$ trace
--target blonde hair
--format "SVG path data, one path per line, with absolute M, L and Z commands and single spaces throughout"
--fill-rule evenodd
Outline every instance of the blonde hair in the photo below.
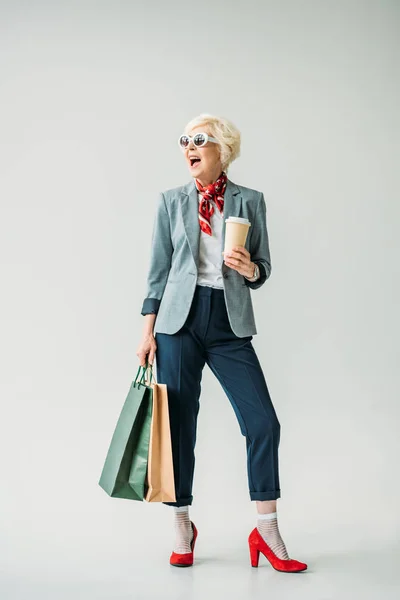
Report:
M 184 130 L 185 135 L 189 135 L 192 129 L 198 126 L 207 126 L 210 135 L 218 140 L 220 145 L 220 158 L 223 170 L 227 172 L 230 164 L 240 155 L 241 134 L 232 122 L 224 118 L 205 113 L 203 113 L 192 119 L 186 126 Z

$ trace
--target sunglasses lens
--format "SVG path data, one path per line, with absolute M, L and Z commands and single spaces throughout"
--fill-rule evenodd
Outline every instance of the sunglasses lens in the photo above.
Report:
M 188 136 L 184 135 L 182 135 L 179 140 L 180 146 L 184 148 L 186 148 L 189 144 L 189 140 Z
M 204 134 L 200 133 L 199 133 L 194 136 L 193 141 L 196 146 L 203 146 L 206 142 L 206 138 Z

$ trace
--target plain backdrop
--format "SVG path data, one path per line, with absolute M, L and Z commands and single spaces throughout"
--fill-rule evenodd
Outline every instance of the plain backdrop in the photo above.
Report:
M 159 598 L 299 598 L 316 599 L 398 597 L 399 521 L 399 187 L 399 2 L 390 0 L 170 1 L 10 1 L 0 1 L 0 124 L 1 398 L 0 589 L 5 600 Z M 275 572 L 261 555 L 259 570 L 251 568 L 246 538 L 256 523 L 256 506 L 248 496 L 245 441 L 228 400 L 208 367 L 204 367 L 191 515 L 199 531 L 194 568 L 177 570 L 168 563 L 174 539 L 171 507 L 109 498 L 97 484 L 113 430 L 137 367 L 152 225 L 159 191 L 187 183 L 191 178 L 176 142 L 187 121 L 203 111 L 230 118 L 242 132 L 242 153 L 227 174 L 236 183 L 264 191 L 273 274 L 261 289 L 252 291 L 258 334 L 253 339 L 281 425 L 279 524 L 290 556 L 309 563 L 309 571 L 296 576 Z

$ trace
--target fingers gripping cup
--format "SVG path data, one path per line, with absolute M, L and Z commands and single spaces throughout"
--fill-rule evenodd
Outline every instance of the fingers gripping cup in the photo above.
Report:
M 231 216 L 225 220 L 226 224 L 224 252 L 229 252 L 236 246 L 240 246 L 244 247 L 245 245 L 249 229 L 251 225 L 250 221 L 245 218 Z

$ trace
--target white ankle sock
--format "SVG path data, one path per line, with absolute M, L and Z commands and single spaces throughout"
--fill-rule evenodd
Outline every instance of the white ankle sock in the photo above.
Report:
M 280 535 L 277 520 L 277 512 L 264 514 L 258 513 L 257 528 L 264 540 L 276 555 L 283 560 L 288 560 L 289 558 L 285 545 Z
M 176 537 L 173 552 L 180 553 L 191 553 L 191 543 L 193 536 L 193 532 L 189 515 L 189 505 L 186 506 L 174 507 L 174 525 Z

